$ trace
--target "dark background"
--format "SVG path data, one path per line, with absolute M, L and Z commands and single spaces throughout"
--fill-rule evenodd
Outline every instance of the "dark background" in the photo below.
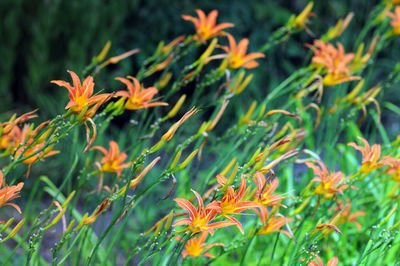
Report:
M 308 1 L 270 1 L 260 0 L 238 1 L 195 1 L 137 0 L 105 1 L 91 0 L 79 1 L 3 0 L 0 4 L 0 11 L 2 20 L 0 34 L 0 115 L 7 111 L 20 112 L 40 108 L 40 114 L 45 117 L 51 117 L 63 111 L 63 106 L 67 101 L 65 89 L 49 83 L 54 79 L 70 80 L 66 70 L 71 70 L 81 75 L 84 68 L 101 49 L 108 40 L 113 41 L 109 56 L 114 56 L 134 48 L 140 48 L 142 52 L 112 67 L 108 67 L 96 80 L 97 88 L 112 92 L 119 84 L 112 79 L 117 76 L 133 75 L 145 58 L 152 54 L 159 41 L 163 40 L 167 43 L 179 35 L 194 33 L 193 24 L 182 20 L 181 14 L 195 15 L 195 8 L 201 8 L 207 13 L 213 9 L 219 10 L 218 22 L 234 22 L 235 28 L 229 30 L 238 38 L 247 36 L 250 40 L 250 50 L 254 51 L 267 41 L 272 32 L 286 23 L 292 13 L 298 14 L 306 5 Z M 302 44 L 312 42 L 312 37 L 303 33 L 295 36 L 284 46 L 280 46 L 268 51 L 267 56 L 261 63 L 255 74 L 256 78 L 251 87 L 252 96 L 263 97 L 271 86 L 276 85 L 296 69 L 309 63 L 303 55 L 308 52 Z M 363 27 L 370 10 L 380 1 L 316 1 L 313 11 L 318 16 L 313 18 L 310 27 L 317 37 L 321 35 L 340 18 L 345 17 L 349 11 L 355 12 L 355 17 L 340 41 L 344 43 L 347 51 L 356 49 L 350 45 L 353 37 Z M 393 45 L 390 51 L 384 51 L 391 56 L 383 67 L 391 68 L 399 54 L 398 45 Z

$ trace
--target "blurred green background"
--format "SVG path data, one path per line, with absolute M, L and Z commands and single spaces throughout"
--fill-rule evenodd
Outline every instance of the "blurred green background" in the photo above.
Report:
M 98 89 L 109 91 L 115 90 L 118 83 L 112 80 L 115 76 L 133 75 L 145 58 L 152 54 L 159 41 L 169 42 L 177 36 L 193 33 L 193 24 L 180 19 L 181 14 L 195 15 L 195 9 L 199 8 L 208 12 L 213 9 L 219 10 L 218 22 L 234 22 L 236 27 L 229 31 L 238 37 L 248 37 L 250 41 L 250 50 L 254 51 L 267 41 L 271 33 L 284 24 L 293 13 L 298 14 L 309 1 L 264 1 L 260 0 L 238 1 L 200 1 L 132 0 L 108 1 L 88 0 L 84 1 L 46 0 L 3 0 L 0 4 L 0 11 L 2 20 L 0 34 L 0 95 L 1 99 L 0 114 L 7 111 L 20 112 L 40 108 L 40 114 L 45 117 L 51 117 L 63 111 L 63 106 L 67 101 L 66 90 L 49 83 L 54 79 L 70 80 L 66 70 L 72 70 L 79 74 L 90 61 L 102 48 L 108 39 L 113 42 L 109 56 L 114 56 L 134 48 L 140 48 L 142 52 L 122 62 L 116 67 L 107 68 L 96 81 Z M 305 33 L 295 36 L 284 46 L 276 47 L 269 51 L 255 74 L 256 78 L 250 89 L 254 98 L 265 97 L 269 88 L 281 81 L 297 68 L 309 63 L 303 59 L 308 50 L 302 44 L 312 42 L 313 38 Z M 362 28 L 370 11 L 379 1 L 357 1 L 316 1 L 313 12 L 317 14 L 309 27 L 318 37 L 337 21 L 351 11 L 355 12 L 355 17 L 340 41 L 344 42 L 347 50 L 353 49 L 354 33 Z M 394 62 L 389 61 L 399 57 L 399 45 L 395 45 L 385 52 L 391 55 L 381 69 L 392 68 Z
M 264 1 L 260 0 L 238 1 L 191 1 L 141 0 L 99 1 L 95 0 L 79 1 L 5 0 L 0 2 L 0 10 L 3 21 L 0 32 L 0 70 L 0 118 L 2 122 L 10 117 L 13 112 L 21 113 L 38 108 L 42 121 L 64 112 L 64 107 L 68 100 L 66 90 L 49 82 L 53 80 L 71 80 L 66 70 L 72 70 L 82 77 L 83 71 L 93 57 L 97 55 L 108 40 L 113 43 L 108 57 L 115 56 L 138 47 L 141 52 L 115 65 L 108 66 L 95 77 L 96 87 L 95 91 L 115 91 L 123 88 L 119 82 L 113 79 L 118 76 L 135 75 L 142 62 L 152 54 L 160 41 L 169 42 L 178 36 L 191 34 L 195 31 L 192 23 L 181 19 L 181 13 L 196 16 L 195 9 L 200 8 L 207 13 L 214 9 L 219 11 L 218 22 L 233 22 L 235 27 L 228 30 L 239 40 L 246 37 L 250 39 L 249 51 L 255 51 L 267 42 L 273 32 L 286 23 L 292 14 L 299 14 L 309 1 L 292 1 L 288 0 Z M 252 71 L 255 77 L 246 91 L 246 97 L 235 98 L 233 103 L 241 110 L 246 110 L 252 101 L 264 99 L 273 88 L 296 70 L 309 64 L 312 52 L 303 45 L 321 36 L 341 18 L 353 11 L 355 15 L 348 28 L 338 40 L 343 43 L 347 52 L 355 52 L 357 48 L 355 42 L 357 35 L 371 17 L 371 10 L 381 1 L 357 1 L 315 1 L 313 11 L 316 15 L 308 26 L 315 36 L 304 32 L 294 35 L 286 42 L 267 51 L 265 59 L 260 60 L 260 67 Z M 368 89 L 382 82 L 392 70 L 400 57 L 399 42 L 395 41 L 381 51 L 373 71 L 362 75 L 367 78 Z M 395 114 L 382 108 L 382 123 L 392 137 L 397 135 L 400 125 L 395 118 Z M 399 105 L 398 89 L 385 87 L 378 97 L 380 103 L 390 100 L 394 105 Z M 282 107 L 281 101 L 275 101 L 269 109 Z M 371 128 L 374 123 L 367 120 L 365 128 Z M 329 87 L 324 98 L 330 102 Z M 145 86 L 153 85 L 151 79 L 145 81 Z M 366 46 L 370 43 L 372 37 L 367 35 Z M 341 88 L 349 91 L 354 85 Z M 185 93 L 190 93 L 190 88 L 186 88 Z M 123 123 L 121 118 L 116 123 Z M 171 100 L 176 102 L 178 96 Z

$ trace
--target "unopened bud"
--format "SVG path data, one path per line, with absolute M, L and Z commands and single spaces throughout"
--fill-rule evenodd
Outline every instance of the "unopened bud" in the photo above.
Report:
M 178 163 L 182 153 L 182 150 L 179 150 L 174 159 L 172 163 L 171 164 L 170 169 L 174 169 Z
M 111 46 L 111 41 L 107 41 L 107 42 L 100 53 L 99 54 L 96 58 L 97 60 L 97 62 L 99 62 L 103 61 L 108 53 Z
M 143 170 L 136 178 L 131 181 L 129 186 L 131 189 L 136 187 L 144 177 L 155 165 L 161 158 L 162 157 L 157 157 L 144 169 Z
M 15 236 L 22 226 L 24 224 L 25 220 L 24 217 L 12 230 L 7 237 L 2 240 L 2 242 L 4 242 L 11 238 Z
M 14 221 L 14 217 L 11 218 L 4 224 L 0 230 L 0 234 L 6 230 L 12 223 Z
M 186 95 L 185 94 L 181 96 L 175 105 L 170 111 L 167 115 L 166 117 L 169 118 L 171 118 L 175 116 L 180 109 L 184 102 L 186 98 Z
M 192 160 L 196 155 L 198 151 L 198 149 L 196 149 L 178 166 L 177 170 L 181 170 L 185 168 Z

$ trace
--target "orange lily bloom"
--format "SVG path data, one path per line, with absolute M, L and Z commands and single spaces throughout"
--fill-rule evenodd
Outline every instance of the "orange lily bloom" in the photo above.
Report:
M 229 47 L 225 46 L 219 47 L 228 53 L 224 56 L 229 58 L 229 68 L 236 69 L 241 67 L 248 68 L 248 69 L 257 67 L 260 64 L 254 59 L 266 57 L 263 53 L 251 53 L 246 55 L 247 49 L 249 42 L 247 38 L 241 40 L 238 45 L 237 45 L 235 40 L 232 35 L 228 34 L 227 33 L 227 37 L 229 42 Z M 216 58 L 219 56 L 213 56 Z
M 358 137 L 364 144 L 365 148 L 358 145 L 352 142 L 347 144 L 349 145 L 347 146 L 351 146 L 362 153 L 362 164 L 360 169 L 359 172 L 364 173 L 368 173 L 376 169 L 380 168 L 384 165 L 392 165 L 390 164 L 396 160 L 396 159 L 391 157 L 385 156 L 382 160 L 378 162 L 380 158 L 381 152 L 381 145 L 377 144 L 372 145 L 372 149 L 369 144 L 364 138 L 360 137 Z
M 94 85 L 93 76 L 89 76 L 83 81 L 82 85 L 79 78 L 74 72 L 68 70 L 67 72 L 71 75 L 73 82 L 73 87 L 68 82 L 60 80 L 54 80 L 50 82 L 66 88 L 67 88 L 69 92 L 69 96 L 70 100 L 65 108 L 66 109 L 71 109 L 75 113 L 80 113 L 86 106 L 90 106 L 99 103 L 103 103 L 110 98 L 111 94 L 100 94 L 92 97 Z
M 96 149 L 100 151 L 104 154 L 104 156 L 101 161 L 101 168 L 100 166 L 101 171 L 106 172 L 113 172 L 117 173 L 117 177 L 120 177 L 121 173 L 124 168 L 128 167 L 132 164 L 130 163 L 123 163 L 126 159 L 128 157 L 126 153 L 120 153 L 120 151 L 118 145 L 115 141 L 110 141 L 109 144 L 110 148 L 108 152 L 104 147 L 99 146 L 95 146 L 90 149 Z
M 21 214 L 21 210 L 18 205 L 17 205 L 13 203 L 7 203 L 10 201 L 21 196 L 19 194 L 24 184 L 25 183 L 21 182 L 17 185 L 9 187 L 5 183 L 3 187 L 3 174 L 0 170 L 0 208 L 6 205 L 8 205 L 14 207 Z
M 308 47 L 312 49 L 315 55 L 312 58 L 312 62 L 321 67 L 325 69 L 327 73 L 323 79 L 323 84 L 326 86 L 331 86 L 335 85 L 349 81 L 361 79 L 359 76 L 351 76 L 350 70 L 348 65 L 351 63 L 355 56 L 353 53 L 345 54 L 343 46 L 339 43 L 337 43 L 338 48 L 336 49 L 332 44 L 326 43 L 320 40 L 315 40 L 313 46 L 309 45 Z
M 199 237 L 194 237 L 187 241 L 185 245 L 185 250 L 182 251 L 182 254 L 183 258 L 188 257 L 186 256 L 195 257 L 199 257 L 200 255 L 211 258 L 215 258 L 215 256 L 210 253 L 206 251 L 215 246 L 224 246 L 224 244 L 222 243 L 215 243 L 208 245 L 207 245 L 203 242 L 207 239 L 208 232 L 202 232 Z M 179 241 L 179 236 L 177 236 L 177 237 Z
M 218 10 L 213 10 L 206 16 L 204 12 L 200 9 L 196 9 L 196 12 L 199 18 L 196 18 L 192 16 L 186 15 L 182 15 L 182 19 L 187 21 L 191 21 L 195 26 L 196 34 L 193 39 L 198 40 L 204 42 L 213 37 L 223 35 L 223 29 L 229 28 L 235 25 L 231 23 L 223 23 L 216 25 L 216 19 L 218 15 Z
M 166 106 L 169 104 L 162 102 L 149 102 L 158 91 L 155 87 L 143 88 L 137 79 L 131 76 L 127 76 L 133 81 L 134 85 L 127 79 L 118 77 L 114 79 L 118 80 L 123 83 L 127 86 L 128 91 L 119 91 L 114 95 L 122 97 L 127 97 L 128 99 L 125 105 L 125 109 L 132 110 L 140 109 L 145 108 L 157 106 Z
M 238 220 L 232 217 L 227 214 L 235 214 L 240 213 L 249 209 L 256 211 L 261 220 L 269 214 L 266 209 L 262 204 L 250 201 L 244 201 L 244 199 L 246 188 L 246 181 L 243 175 L 239 189 L 236 193 L 230 185 L 227 189 L 221 201 L 214 201 L 207 206 L 216 210 L 220 213 L 225 217 L 234 222 L 240 231 L 244 233 L 242 226 Z M 220 185 L 223 186 L 226 184 L 227 180 L 223 175 L 217 175 L 217 180 Z M 256 209 L 259 208 L 263 215 Z
M 317 254 L 316 256 L 316 260 L 318 261 L 312 261 L 307 265 L 310 266 L 324 266 L 324 265 L 321 259 Z M 331 258 L 327 263 L 326 266 L 336 266 L 338 263 L 338 258 L 336 257 Z
M 343 194 L 343 190 L 348 188 L 348 185 L 342 185 L 345 181 L 345 179 L 342 172 L 331 172 L 329 175 L 325 165 L 320 161 L 318 161 L 319 167 L 318 166 L 308 162 L 305 163 L 307 167 L 311 168 L 316 176 L 310 182 L 320 182 L 318 186 L 314 190 L 313 194 L 321 195 L 325 195 L 325 198 L 330 198 L 334 196 L 334 194 L 338 193 Z
M 360 232 L 361 228 L 361 225 L 356 219 L 361 216 L 365 216 L 367 212 L 359 211 L 350 214 L 350 211 L 352 207 L 352 205 L 349 199 L 347 199 L 347 203 L 345 207 L 344 204 L 342 200 L 337 201 L 337 205 L 335 208 L 335 212 L 339 212 L 340 218 L 339 216 L 338 224 L 344 224 L 348 222 L 354 223 L 354 224 Z
M 294 237 L 289 231 L 281 230 L 282 227 L 289 222 L 293 221 L 293 219 L 287 218 L 282 216 L 280 217 L 276 215 L 273 215 L 268 218 L 264 226 L 265 227 L 260 228 L 257 233 L 258 235 L 262 235 L 274 233 L 278 233 L 279 232 L 284 234 L 290 237 L 290 238 L 294 238 Z
M 216 229 L 236 224 L 235 222 L 229 221 L 223 221 L 212 223 L 208 223 L 215 218 L 218 212 L 212 208 L 206 206 L 205 208 L 204 203 L 201 197 L 196 191 L 192 190 L 196 197 L 198 201 L 198 208 L 196 209 L 191 202 L 187 200 L 182 198 L 178 198 L 174 199 L 180 207 L 186 209 L 189 214 L 189 218 L 185 218 L 178 221 L 173 224 L 173 226 L 182 225 L 188 225 L 187 229 L 193 233 L 202 232 L 209 232 L 212 236 L 215 228 Z
M 39 125 L 37 128 L 33 129 L 30 125 L 25 124 L 22 131 L 17 127 L 15 127 L 15 134 L 14 143 L 12 144 L 15 148 L 19 147 L 15 152 L 15 157 L 18 157 L 23 151 L 23 157 L 26 157 L 36 152 L 42 148 L 45 144 L 46 139 L 50 133 L 51 129 L 49 129 L 45 132 L 36 140 L 34 139 L 43 128 L 49 124 L 49 120 Z M 48 157 L 59 153 L 59 151 L 52 151 L 53 144 L 42 151 L 21 162 L 27 165 L 28 163 L 30 168 L 33 164 L 40 159 Z M 23 145 L 22 148 L 18 146 Z
M 272 182 L 268 184 L 266 179 L 264 175 L 260 172 L 256 172 L 254 177 L 253 179 L 257 186 L 258 186 L 258 190 L 254 196 L 254 201 L 262 204 L 265 206 L 279 206 L 285 207 L 287 206 L 283 205 L 279 203 L 286 198 L 278 194 L 272 195 L 276 189 L 279 183 L 279 182 L 278 178 L 275 178 Z
M 0 136 L 0 149 L 4 149 L 8 149 L 8 148 L 13 146 L 12 144 L 17 135 L 20 131 L 21 130 L 17 127 L 13 127 L 10 132 L 4 135 Z M 5 151 L 7 152 L 9 150 Z
M 14 114 L 8 122 L 0 123 L 0 149 L 7 149 L 12 146 L 12 142 L 15 140 L 16 136 L 20 130 L 17 125 L 25 122 L 30 119 L 37 117 L 37 115 L 32 113 L 34 113 L 38 110 L 35 110 L 24 114 L 17 118 L 15 114 Z
M 385 174 L 390 175 L 392 180 L 398 182 L 400 182 L 400 159 L 394 159 L 391 166 L 385 171 Z
M 399 35 L 400 35 L 400 6 L 396 6 L 395 8 L 395 12 L 394 13 L 390 12 L 387 12 L 387 16 L 388 16 L 392 19 L 391 24 L 393 26 L 393 30 L 394 34 Z

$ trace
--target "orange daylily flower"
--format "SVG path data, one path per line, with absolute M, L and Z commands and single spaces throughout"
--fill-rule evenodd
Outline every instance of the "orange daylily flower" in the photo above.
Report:
M 223 29 L 229 28 L 235 25 L 231 23 L 223 23 L 216 25 L 216 19 L 218 15 L 218 10 L 213 10 L 206 16 L 204 12 L 200 9 L 196 9 L 196 12 L 199 18 L 196 18 L 192 16 L 186 15 L 181 15 L 184 20 L 193 22 L 196 30 L 196 34 L 193 39 L 198 41 L 204 42 L 213 37 L 222 35 L 224 34 Z
M 104 156 L 101 161 L 101 165 L 99 168 L 104 172 L 113 172 L 117 173 L 117 177 L 120 177 L 121 173 L 124 168 L 128 167 L 132 164 L 130 163 L 123 163 L 126 159 L 128 157 L 126 153 L 120 153 L 120 151 L 118 145 L 115 141 L 110 141 L 109 144 L 110 148 L 108 151 L 103 147 L 99 146 L 95 146 L 90 149 L 96 149 L 100 151 L 104 154 Z
M 185 250 L 182 251 L 182 254 L 183 258 L 188 257 L 186 256 L 195 257 L 199 257 L 200 255 L 211 258 L 215 258 L 215 256 L 210 253 L 206 251 L 215 246 L 224 246 L 224 244 L 222 243 L 215 243 L 208 245 L 207 245 L 203 242 L 207 239 L 208 232 L 202 232 L 199 237 L 194 237 L 187 241 L 185 245 Z M 180 239 L 178 235 L 177 237 L 178 241 Z
M 227 214 L 235 214 L 240 213 L 249 209 L 255 210 L 258 215 L 262 219 L 268 215 L 266 208 L 261 204 L 256 202 L 248 201 L 244 200 L 246 188 L 246 181 L 243 175 L 242 177 L 240 186 L 236 193 L 232 186 L 228 186 L 226 191 L 223 197 L 220 201 L 215 201 L 209 204 L 208 207 L 216 210 L 220 213 L 225 217 L 234 222 L 240 231 L 244 233 L 242 226 L 238 220 Z M 223 186 L 226 184 L 227 180 L 223 175 L 217 175 L 217 180 L 220 185 Z M 256 209 L 258 208 L 260 209 L 261 213 Z
M 0 121 L 0 149 L 7 149 L 12 146 L 12 142 L 15 140 L 16 136 L 20 131 L 18 127 L 18 125 L 23 123 L 30 119 L 37 117 L 38 116 L 34 113 L 38 110 L 36 108 L 36 110 L 26 113 L 22 115 L 17 118 L 15 114 L 13 115 L 9 121 L 2 123 Z
M 389 165 L 396 160 L 395 158 L 386 156 L 380 161 L 378 162 L 380 158 L 381 152 L 381 145 L 377 144 L 372 145 L 372 149 L 369 144 L 364 138 L 360 137 L 358 137 L 363 143 L 365 147 L 365 148 L 358 145 L 352 142 L 347 144 L 349 145 L 347 146 L 351 146 L 362 153 L 362 163 L 361 167 L 359 171 L 361 173 L 368 173 L 372 171 L 380 168 L 384 165 Z
M 320 182 L 318 186 L 314 188 L 313 194 L 316 194 L 320 196 L 323 195 L 328 199 L 332 197 L 337 193 L 343 194 L 343 190 L 348 188 L 348 185 L 343 185 L 345 179 L 342 172 L 332 172 L 329 174 L 326 167 L 322 161 L 318 161 L 319 167 L 309 162 L 305 163 L 307 167 L 311 168 L 316 176 L 310 182 Z
M 86 106 L 90 106 L 99 103 L 103 103 L 110 98 L 111 94 L 100 94 L 93 97 L 93 89 L 95 84 L 92 76 L 88 76 L 83 82 L 82 85 L 79 78 L 73 71 L 66 71 L 71 75 L 73 82 L 73 87 L 68 82 L 60 80 L 53 80 L 50 82 L 59 86 L 67 88 L 69 92 L 69 96 L 70 100 L 65 108 L 71 110 L 75 113 L 80 113 Z
M 294 236 L 288 231 L 280 229 L 281 228 L 289 222 L 293 221 L 293 219 L 284 217 L 283 216 L 273 215 L 268 218 L 265 224 L 262 228 L 258 230 L 257 234 L 259 235 L 263 235 L 273 233 L 277 233 L 279 232 L 284 234 L 288 236 L 294 240 Z
M 347 199 L 347 203 L 344 207 L 344 203 L 341 199 L 337 202 L 337 206 L 335 208 L 335 212 L 338 213 L 339 217 L 338 224 L 344 224 L 348 222 L 350 223 L 354 223 L 354 224 L 360 232 L 361 228 L 361 225 L 356 219 L 361 216 L 365 216 L 367 212 L 361 211 L 357 211 L 353 213 L 349 214 L 352 207 L 352 205 L 349 199 Z
M 86 111 L 82 118 L 86 129 L 86 135 L 88 143 L 84 150 L 85 153 L 94 141 L 97 135 L 97 131 L 96 126 L 91 117 L 95 115 L 100 106 L 112 98 L 113 94 L 106 93 L 93 96 L 93 90 L 94 86 L 93 77 L 89 75 L 84 81 L 82 85 L 79 78 L 74 72 L 68 70 L 72 78 L 73 82 L 73 87 L 67 82 L 60 80 L 54 80 L 50 82 L 56 84 L 59 86 L 66 87 L 69 92 L 69 96 L 70 100 L 65 109 L 68 109 L 77 114 L 81 113 L 83 110 L 89 106 L 94 105 L 93 107 Z M 93 132 L 90 138 L 90 130 L 87 121 L 91 124 Z
M 394 34 L 399 35 L 400 35 L 400 6 L 396 6 L 395 8 L 395 12 L 394 13 L 390 12 L 387 12 L 387 16 L 388 16 L 392 19 L 391 24 L 393 26 L 393 30 Z
M 279 203 L 286 198 L 282 196 L 277 194 L 272 195 L 276 189 L 279 183 L 279 182 L 278 178 L 274 178 L 274 179 L 269 185 L 264 175 L 260 172 L 256 172 L 254 177 L 253 179 L 254 181 L 258 187 L 258 189 L 254 196 L 254 201 L 262 204 L 265 206 L 279 206 L 285 207 L 287 206 L 283 205 Z
M 237 46 L 235 39 L 231 34 L 226 34 L 229 42 L 229 47 L 225 46 L 220 46 L 220 48 L 224 50 L 227 54 L 223 56 L 228 58 L 229 62 L 228 66 L 233 69 L 236 69 L 241 67 L 248 68 L 248 69 L 257 67 L 260 64 L 254 59 L 266 57 L 263 53 L 251 53 L 246 55 L 247 49 L 249 42 L 247 38 L 241 40 Z M 216 55 L 212 58 L 220 58 L 220 55 Z
M 211 208 L 208 206 L 204 206 L 204 203 L 201 197 L 196 191 L 192 190 L 196 197 L 198 201 L 198 206 L 196 210 L 192 203 L 187 200 L 182 198 L 178 198 L 174 199 L 180 207 L 186 209 L 189 215 L 189 218 L 185 218 L 178 221 L 173 224 L 173 226 L 182 225 L 188 225 L 187 230 L 188 230 L 194 233 L 201 232 L 209 232 L 212 236 L 215 228 L 216 229 L 237 224 L 232 221 L 222 221 L 209 224 L 215 218 L 218 213 L 215 209 Z
M 155 87 L 143 88 L 137 79 L 131 76 L 127 77 L 132 80 L 134 84 L 127 79 L 118 77 L 114 79 L 118 80 L 123 83 L 127 86 L 128 91 L 119 91 L 114 95 L 122 97 L 127 97 L 127 101 L 125 104 L 125 109 L 131 110 L 135 110 L 145 108 L 157 106 L 166 106 L 169 104 L 162 102 L 150 102 L 153 97 L 159 91 Z
M 0 170 L 0 208 L 6 205 L 8 205 L 14 207 L 21 215 L 21 210 L 18 205 L 8 202 L 16 198 L 20 197 L 19 193 L 25 183 L 21 182 L 17 185 L 12 186 L 10 187 L 5 184 L 5 180 L 4 180 L 3 179 L 3 174 Z M 4 185 L 3 187 L 3 181 L 4 181 Z
M 321 259 L 318 255 L 312 254 L 315 255 L 317 261 L 312 261 L 307 265 L 310 266 L 324 266 L 324 265 Z M 326 266 L 336 266 L 338 263 L 338 258 L 336 257 L 331 258 L 327 263 Z M 304 260 L 303 258 L 302 260 Z
M 346 54 L 343 47 L 341 43 L 337 43 L 338 48 L 336 49 L 332 44 L 326 43 L 321 40 L 314 40 L 314 46 L 306 45 L 313 50 L 314 54 L 312 58 L 312 62 L 317 66 L 324 68 L 327 72 L 323 80 L 323 84 L 326 86 L 331 86 L 335 85 L 349 81 L 361 79 L 359 76 L 351 76 L 350 70 L 348 65 L 351 63 L 355 56 L 353 53 Z
M 33 129 L 32 126 L 25 124 L 22 131 L 17 127 L 15 127 L 15 133 L 12 145 L 16 150 L 13 157 L 18 157 L 23 153 L 22 157 L 32 156 L 21 162 L 29 165 L 27 175 L 29 175 L 30 169 L 33 164 L 34 163 L 39 160 L 59 153 L 59 151 L 52 150 L 55 145 L 51 145 L 39 152 L 38 151 L 44 147 L 46 140 L 50 133 L 52 129 L 51 128 L 47 130 L 36 139 L 35 138 L 43 128 L 49 124 L 49 121 L 41 123 L 37 128 Z M 35 153 L 35 155 L 31 155 Z
M 4 135 L 0 136 L 0 149 L 6 149 L 6 152 L 10 150 L 8 149 L 13 146 L 13 142 L 16 137 L 16 136 L 20 131 L 21 130 L 17 127 L 13 127 L 10 132 Z
M 390 165 L 388 169 L 386 169 L 385 174 L 390 176 L 393 181 L 400 182 L 400 159 L 394 159 L 391 166 Z

